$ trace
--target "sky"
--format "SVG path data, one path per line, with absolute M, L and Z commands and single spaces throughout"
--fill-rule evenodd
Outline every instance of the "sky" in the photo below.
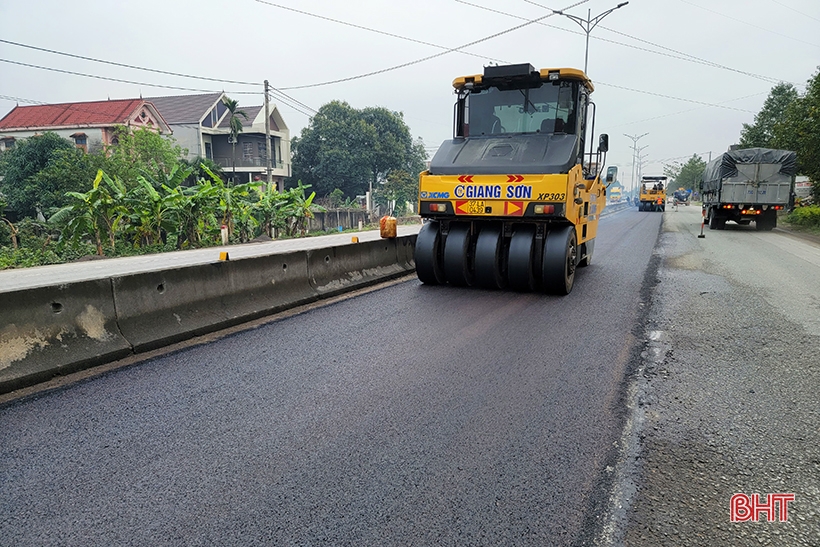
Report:
M 505 0 L 415 0 L 409 3 L 392 0 L 176 0 L 128 2 L 105 0 L 40 0 L 27 2 L 0 0 L 0 67 L 0 118 L 17 105 L 174 95 L 223 90 L 245 107 L 262 104 L 262 82 L 266 79 L 282 94 L 273 99 L 294 136 L 310 123 L 310 115 L 327 101 L 342 100 L 357 108 L 380 106 L 402 113 L 414 137 L 422 139 L 430 152 L 452 136 L 453 78 L 481 73 L 487 64 L 531 63 L 535 68 L 584 67 L 586 33 L 572 19 L 551 12 L 558 9 L 586 20 L 619 5 L 617 0 L 549 0 Z M 663 174 L 664 165 L 723 152 L 737 141 L 743 123 L 751 123 L 776 82 L 791 82 L 801 92 L 820 65 L 820 3 L 816 0 L 631 0 L 602 19 L 590 34 L 587 72 L 595 86 L 596 132 L 611 136 L 607 166 L 618 165 L 621 181 L 630 186 L 634 142 L 641 148 L 643 175 Z M 198 78 L 184 77 L 74 58 L 58 52 Z

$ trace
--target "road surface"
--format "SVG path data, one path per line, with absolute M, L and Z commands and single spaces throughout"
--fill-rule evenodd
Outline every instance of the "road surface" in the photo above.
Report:
M 413 279 L 127 368 L 0 406 L 0 545 L 395 545 L 418 544 L 483 545 L 574 545 L 592 542 L 604 521 L 625 418 L 624 390 L 642 346 L 643 320 L 648 310 L 644 285 L 663 216 L 628 210 L 602 219 L 592 266 L 579 271 L 573 293 L 565 297 L 425 286 Z

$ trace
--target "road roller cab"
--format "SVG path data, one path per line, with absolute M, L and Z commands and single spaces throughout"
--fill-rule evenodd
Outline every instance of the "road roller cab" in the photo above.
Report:
M 420 174 L 419 213 L 426 220 L 417 240 L 415 258 L 419 279 L 428 284 L 476 285 L 487 288 L 544 291 L 554 294 L 568 294 L 573 288 L 576 267 L 590 264 L 600 215 L 605 205 L 605 186 L 600 177 L 608 145 L 608 135 L 601 135 L 596 145 L 594 137 L 595 104 L 589 100 L 594 87 L 583 71 L 567 68 L 535 70 L 530 64 L 486 67 L 483 74 L 457 78 L 453 83 L 456 93 L 454 137 L 441 145 L 428 170 Z

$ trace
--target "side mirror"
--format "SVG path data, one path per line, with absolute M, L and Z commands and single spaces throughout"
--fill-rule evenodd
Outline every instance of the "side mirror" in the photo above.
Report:
M 608 152 L 608 134 L 601 134 L 599 138 L 599 145 L 598 150 L 605 153 Z

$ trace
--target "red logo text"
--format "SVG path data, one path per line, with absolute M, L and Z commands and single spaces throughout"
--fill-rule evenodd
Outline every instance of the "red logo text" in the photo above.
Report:
M 766 522 L 778 521 L 783 522 L 788 522 L 788 503 L 795 500 L 795 495 L 791 493 L 762 494 L 753 494 L 749 496 L 743 493 L 737 493 L 732 496 L 730 503 L 730 516 L 732 522 L 759 521 L 761 514 L 765 515 Z

